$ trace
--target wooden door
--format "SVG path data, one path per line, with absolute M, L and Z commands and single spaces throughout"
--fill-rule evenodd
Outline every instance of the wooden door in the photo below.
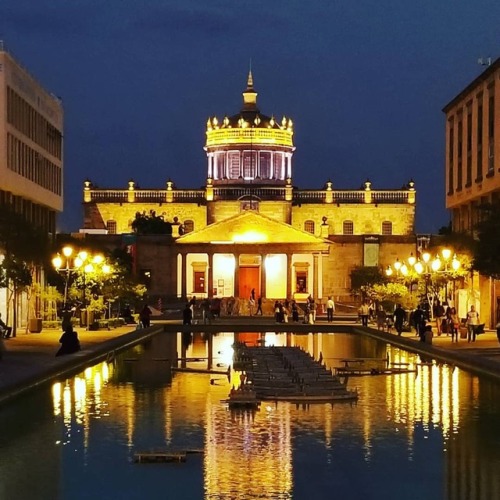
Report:
M 260 266 L 253 266 L 251 267 L 240 267 L 239 272 L 239 287 L 238 294 L 239 298 L 250 299 L 251 290 L 255 288 L 255 298 L 256 302 L 260 294 Z

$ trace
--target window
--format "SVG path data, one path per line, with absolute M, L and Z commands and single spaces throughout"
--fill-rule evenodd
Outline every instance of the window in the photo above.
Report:
M 246 179 L 253 179 L 255 176 L 254 172 L 255 172 L 257 161 L 257 153 L 254 151 L 245 151 L 243 154 L 243 177 Z
M 458 157 L 457 166 L 457 185 L 456 187 L 457 191 L 461 191 L 463 182 L 462 161 L 462 152 L 463 136 L 462 138 L 463 132 L 463 125 L 461 119 L 458 123 L 458 129 L 457 146 L 458 148 L 457 153 Z
M 382 224 L 382 235 L 392 235 L 392 222 L 390 221 L 383 221 Z
M 302 271 L 297 270 L 296 273 L 296 293 L 307 293 L 307 271 Z
M 150 269 L 141 269 L 139 273 L 139 281 L 145 285 L 148 290 L 151 286 L 151 282 L 152 274 Z
M 192 220 L 185 220 L 183 226 L 184 224 L 184 234 L 195 231 L 194 230 L 194 221 Z
M 204 293 L 205 291 L 205 272 L 203 271 L 194 271 L 194 283 L 193 290 L 194 288 L 194 293 Z
M 314 221 L 310 220 L 306 220 L 304 224 L 304 231 L 308 232 L 309 233 L 314 234 L 315 230 L 315 225 Z
M 343 224 L 343 234 L 346 235 L 353 235 L 354 233 L 354 226 L 353 221 L 344 221 Z
M 117 225 L 116 221 L 112 220 L 110 220 L 106 223 L 108 234 L 117 234 Z
M 450 120 L 449 136 L 448 157 L 448 194 L 453 194 L 454 190 L 454 177 L 453 173 L 454 167 L 454 133 L 453 120 Z
M 234 179 L 235 179 L 239 178 L 240 174 L 240 153 L 238 152 L 229 152 L 228 154 L 229 174 L 229 178 Z
M 263 179 L 269 179 L 271 175 L 271 157 L 270 153 L 266 152 L 261 152 L 260 155 L 260 177 Z
M 283 170 L 284 164 L 283 157 L 283 153 L 279 152 L 275 152 L 274 157 L 274 178 L 277 179 L 284 179 L 284 174 Z

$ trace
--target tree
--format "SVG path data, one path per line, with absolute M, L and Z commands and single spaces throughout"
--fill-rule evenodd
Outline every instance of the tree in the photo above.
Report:
M 362 295 L 363 298 L 369 295 L 371 290 L 375 284 L 383 284 L 387 282 L 387 278 L 378 267 L 357 266 L 352 269 L 350 274 L 351 282 L 351 292 L 356 295 Z
M 475 245 L 473 261 L 473 269 L 485 276 L 491 277 L 495 279 L 500 279 L 500 260 L 498 256 L 500 255 L 500 202 L 483 205 L 480 208 L 482 215 L 480 222 L 476 225 L 477 235 L 477 244 Z
M 172 234 L 172 224 L 169 222 L 164 220 L 163 216 L 157 215 L 154 210 L 150 210 L 149 214 L 137 212 L 135 216 L 135 219 L 132 223 L 132 228 L 136 234 Z

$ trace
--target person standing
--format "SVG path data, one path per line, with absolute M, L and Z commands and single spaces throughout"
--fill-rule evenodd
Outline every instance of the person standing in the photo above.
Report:
M 416 334 L 420 337 L 422 337 L 425 326 L 425 314 L 420 305 L 417 305 L 417 307 L 413 313 L 413 322 L 416 332 Z
M 253 295 L 251 293 L 249 300 L 249 313 L 251 317 L 254 313 L 255 305 L 255 300 Z M 253 290 L 252 291 L 253 293 Z
M 329 296 L 327 302 L 327 320 L 328 322 L 332 322 L 333 320 L 333 316 L 335 311 L 335 307 L 334 302 L 331 296 Z
M 147 304 L 146 303 L 140 313 L 140 321 L 142 324 L 143 328 L 147 328 L 151 325 L 151 320 L 150 320 L 152 312 L 150 308 L 149 308 Z
M 190 303 L 187 303 L 185 308 L 183 311 L 183 324 L 186 325 L 191 325 L 193 316 L 191 306 L 190 308 Z
M 394 312 L 394 322 L 395 328 L 398 334 L 398 336 L 401 336 L 403 329 L 404 321 L 406 318 L 406 313 L 404 309 L 402 308 L 401 304 L 397 304 L 397 306 Z
M 366 301 L 363 301 L 358 311 L 361 319 L 361 325 L 367 327 L 368 325 L 368 321 L 370 312 L 369 305 Z
M 467 314 L 467 320 L 466 320 L 468 335 L 468 342 L 474 342 L 476 338 L 476 326 L 479 325 L 479 315 L 476 310 L 474 305 L 471 305 L 469 312 Z
M 376 316 L 377 328 L 382 331 L 385 329 L 386 325 L 386 313 L 382 305 L 380 304 L 377 309 Z

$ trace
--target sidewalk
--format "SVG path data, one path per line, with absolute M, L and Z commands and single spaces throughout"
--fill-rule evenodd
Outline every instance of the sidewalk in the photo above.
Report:
M 163 330 L 175 332 L 183 329 L 180 318 L 173 318 L 153 321 L 151 328 L 144 330 L 136 330 L 134 325 L 128 325 L 109 330 L 87 331 L 82 328 L 76 328 L 83 349 L 79 353 L 55 358 L 55 354 L 59 347 L 60 330 L 45 329 L 39 334 L 28 334 L 18 331 L 18 336 L 4 341 L 6 351 L 0 363 L 0 405 L 12 398 L 32 388 L 48 382 L 54 378 L 76 372 L 94 362 L 105 360 L 109 352 L 130 347 Z M 279 330 L 299 333 L 356 331 L 414 352 L 462 367 L 473 372 L 492 377 L 500 382 L 500 344 L 494 331 L 488 331 L 478 336 L 476 342 L 468 343 L 464 338 L 454 343 L 448 335 L 434 336 L 432 346 L 421 342 L 414 332 L 404 332 L 401 337 L 394 333 L 379 331 L 371 323 L 368 328 L 364 328 L 357 322 L 355 316 L 338 318 L 332 323 L 328 323 L 321 317 L 312 325 L 300 323 L 277 324 L 272 316 L 230 316 L 218 319 L 210 325 L 197 324 L 189 327 L 189 331 L 251 331 L 268 331 Z

